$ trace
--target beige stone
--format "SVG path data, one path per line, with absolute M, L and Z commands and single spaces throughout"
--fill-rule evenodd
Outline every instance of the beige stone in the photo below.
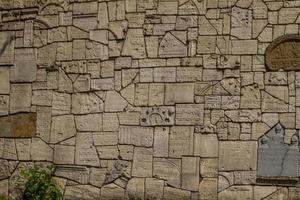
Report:
M 255 141 L 242 141 L 238 142 L 228 141 L 223 141 L 225 142 L 220 142 L 219 150 L 220 150 L 219 166 L 219 170 L 223 171 L 232 170 L 256 170 L 257 144 Z
M 136 147 L 135 147 L 134 151 L 133 160 L 132 171 L 132 175 L 138 177 L 147 177 L 152 176 L 152 172 L 153 154 L 153 150 L 152 148 Z
M 72 95 L 72 113 L 77 114 L 82 114 L 95 113 L 102 112 L 103 110 L 103 103 L 101 99 L 95 94 L 91 93 L 77 93 Z
M 0 70 L 0 94 L 9 94 L 10 90 L 10 85 L 9 68 L 7 67 L 1 67 Z
M 53 161 L 53 149 L 47 144 L 39 138 L 32 138 L 31 149 L 31 158 L 32 160 L 41 161 Z
M 9 96 L 7 95 L 0 95 L 0 116 L 7 115 L 9 112 L 9 107 L 10 109 L 9 102 Z
M 119 143 L 122 144 L 132 144 L 136 146 L 140 146 L 151 147 L 153 143 L 153 128 L 151 127 L 147 127 L 129 126 L 120 126 L 119 131 Z
M 200 158 L 198 157 L 182 157 L 182 188 L 188 190 L 194 191 L 198 191 L 199 190 L 199 186 L 200 168 Z
M 257 85 L 251 85 L 253 86 L 248 86 L 242 87 L 241 92 L 241 108 L 260 108 L 261 96 L 260 91 Z
M 47 106 L 51 106 L 52 102 L 52 91 L 50 90 L 36 90 L 32 91 L 32 105 Z
M 176 125 L 199 125 L 203 124 L 204 112 L 204 105 L 202 104 L 177 104 L 176 107 Z
M 55 145 L 54 150 L 54 163 L 57 164 L 74 164 L 75 154 L 75 147 L 73 146 L 59 145 Z
M 101 131 L 102 129 L 102 114 L 86 114 L 88 115 L 83 115 L 75 116 L 75 122 L 77 131 L 81 131 L 85 132 L 90 131 Z
M 120 200 L 124 199 L 124 195 L 125 193 L 124 189 L 120 187 L 113 183 L 111 184 L 105 185 L 105 186 L 101 188 L 101 199 L 114 200 Z
M 145 58 L 146 55 L 145 44 L 143 33 L 142 29 L 128 29 L 126 37 L 122 51 L 122 55 L 125 56 L 131 56 L 134 58 Z
M 97 188 L 92 186 L 86 185 L 74 185 L 72 186 L 67 186 L 66 189 L 64 198 L 67 200 L 78 200 L 82 199 L 91 200 L 100 199 L 100 189 Z
M 75 124 L 74 117 L 73 115 L 61 115 L 63 116 L 58 116 L 52 117 L 52 121 L 51 132 L 50 141 L 51 143 L 55 143 L 60 142 L 73 136 L 76 134 Z
M 218 185 L 217 178 L 203 178 L 199 185 L 199 198 L 202 199 L 217 199 L 218 194 L 217 189 Z
M 223 191 L 218 194 L 218 199 L 222 200 L 233 199 L 231 200 L 236 200 L 240 199 L 241 195 L 245 200 L 251 200 L 252 198 L 253 189 L 252 186 L 233 186 Z
M 169 145 L 169 157 L 178 158 L 179 158 L 184 155 L 192 155 L 193 153 L 193 140 L 194 134 L 193 127 L 187 126 L 174 126 L 170 128 Z
M 193 103 L 194 101 L 194 84 L 190 83 L 176 83 L 174 84 L 166 84 L 165 95 L 165 104 L 170 105 L 172 105 L 176 103 Z
M 163 195 L 164 181 L 162 180 L 157 179 L 153 178 L 146 178 L 145 187 L 145 199 L 148 200 L 156 199 L 160 200 L 163 199 Z
M 169 127 L 155 127 L 154 134 L 154 140 L 153 153 L 154 157 L 168 157 L 168 153 L 169 135 Z
M 63 93 L 53 92 L 52 103 L 52 114 L 55 115 L 69 114 L 71 111 L 71 95 L 67 94 L 68 93 Z
M 10 113 L 25 112 L 26 112 L 30 111 L 31 99 L 31 84 L 13 84 L 11 85 L 10 102 Z
M 127 186 L 125 194 L 125 199 L 131 199 L 133 198 L 144 199 L 145 191 L 144 192 L 145 186 L 145 179 L 143 178 L 132 178 L 134 179 L 130 179 Z
M 232 8 L 231 27 L 231 34 L 236 37 L 240 39 L 251 39 L 252 20 L 252 11 L 249 9 L 244 9 L 236 7 L 234 7 Z
M 218 157 L 218 152 L 219 148 L 218 143 L 218 139 L 216 135 L 212 134 L 195 134 L 194 145 L 194 154 L 195 156 L 206 157 Z
M 164 190 L 164 199 L 167 200 L 189 200 L 190 198 L 191 192 L 189 191 L 178 189 L 170 187 L 165 187 Z

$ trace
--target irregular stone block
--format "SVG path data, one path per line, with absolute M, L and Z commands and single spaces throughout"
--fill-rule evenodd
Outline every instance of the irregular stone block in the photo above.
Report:
M 138 146 L 143 146 L 148 147 L 152 146 L 153 142 L 153 128 L 149 127 L 145 127 L 129 126 L 121 126 L 119 129 L 119 143 L 122 144 L 132 144 Z
M 219 145 L 219 170 L 221 171 L 236 170 L 255 170 L 256 168 L 257 152 L 257 142 L 251 141 L 221 141 Z
M 165 187 L 164 190 L 164 198 L 162 199 L 169 200 L 190 200 L 191 192 L 189 191 L 179 189 L 170 187 Z
M 58 165 L 56 169 L 54 174 L 57 176 L 66 178 L 77 182 L 83 184 L 88 184 L 89 178 L 89 171 L 86 167 L 78 166 L 67 166 Z
M 147 177 L 152 176 L 152 172 L 153 154 L 153 150 L 152 148 L 136 147 L 135 146 L 134 152 L 132 170 L 132 174 L 133 176 L 142 177 Z
M 165 179 L 167 183 L 168 184 L 174 187 L 181 187 L 181 160 L 179 159 L 172 159 L 158 158 L 154 158 L 153 163 L 153 176 L 161 179 Z
M 35 136 L 36 132 L 36 125 L 37 117 L 36 113 L 20 113 L 22 114 L 18 114 L 2 117 L 0 117 L 0 137 L 31 137 Z
M 103 102 L 96 94 L 90 93 L 77 93 L 72 95 L 72 113 L 77 114 L 82 114 L 95 113 L 102 112 L 103 110 L 104 103 Z
M 133 178 L 129 180 L 127 185 L 125 195 L 125 199 L 144 199 L 145 191 L 144 192 L 145 184 L 145 179 L 143 178 Z
M 218 194 L 218 199 L 221 200 L 227 200 L 229 199 L 234 200 L 239 200 L 242 196 L 244 200 L 252 200 L 252 196 L 253 190 L 252 186 L 233 186 L 223 191 Z
M 122 55 L 125 56 L 132 56 L 132 58 L 144 58 L 146 57 L 145 40 L 144 42 L 143 30 L 141 29 L 128 29 L 126 37 L 122 51 Z
M 164 126 L 170 125 L 174 125 L 174 119 L 175 111 L 174 107 L 160 106 L 162 107 L 158 107 L 144 108 L 143 107 L 140 120 L 142 126 L 151 126 L 166 125 Z
M 0 95 L 0 116 L 8 115 L 9 111 L 9 96 L 7 95 Z
M 67 186 L 65 191 L 64 198 L 66 200 L 83 200 L 81 199 L 90 200 L 99 200 L 100 198 L 100 189 L 97 188 L 92 186 L 86 185 L 77 185 L 73 186 Z
M 217 189 L 218 187 L 218 179 L 216 178 L 203 178 L 200 183 L 199 186 L 199 198 L 202 199 L 217 199 L 218 193 Z
M 74 146 L 60 145 L 55 145 L 54 152 L 54 163 L 57 164 L 74 164 L 75 154 L 75 148 Z
M 167 33 L 162 40 L 159 46 L 159 57 L 165 58 L 172 57 L 183 57 L 187 56 L 187 46 L 183 43 L 185 42 L 181 41 L 171 33 Z
M 106 94 L 106 96 L 105 107 L 104 107 L 106 112 L 112 112 L 125 111 L 123 110 L 127 107 L 128 103 L 120 94 L 115 91 L 108 91 Z
M 95 186 L 100 187 L 104 184 L 105 178 L 105 174 L 107 170 L 106 168 L 90 168 L 90 181 L 89 179 L 90 184 Z
M 11 86 L 10 105 L 10 113 L 24 112 L 28 112 L 30 111 L 31 99 L 31 88 L 32 90 L 31 84 L 12 84 Z
M 118 141 L 118 132 L 94 132 L 93 135 L 94 145 L 98 146 L 99 145 L 117 145 Z
M 72 137 L 76 134 L 75 122 L 74 117 L 73 115 L 61 115 L 63 116 L 58 116 L 52 117 L 52 122 L 51 131 L 50 142 L 52 143 L 56 143 Z
M 101 131 L 102 129 L 102 114 L 89 114 L 85 115 L 75 116 L 75 122 L 77 130 L 78 131 L 86 132 L 91 131 Z
M 127 172 L 131 166 L 129 162 L 127 161 L 119 160 L 115 160 L 117 161 L 113 162 L 112 166 L 109 167 L 105 175 L 105 180 L 104 182 L 105 184 L 110 183 L 114 181 L 120 177 L 125 176 L 125 177 L 128 176 Z
M 240 39 L 251 39 L 252 21 L 252 10 L 248 9 L 244 9 L 236 7 L 234 7 L 232 8 L 231 27 L 231 35 L 232 35 Z
M 155 127 L 154 135 L 154 139 L 153 152 L 155 157 L 168 157 L 169 135 L 169 127 Z
M 218 157 L 218 149 L 219 151 L 218 144 L 218 140 L 217 135 L 213 134 L 195 134 L 194 141 L 194 154 L 195 156 L 206 157 Z
M 9 32 L 1 32 L 0 35 L 0 45 L 1 49 L 0 58 L 0 64 L 3 65 L 12 65 L 14 61 L 14 48 L 13 35 Z
M 172 84 L 166 84 L 165 89 L 165 104 L 168 105 L 173 105 L 176 103 L 194 103 L 194 84 L 192 83 L 176 83 Z
M 181 173 L 182 179 L 182 188 L 188 190 L 193 191 L 197 191 L 199 190 L 199 186 L 200 172 L 199 167 L 200 169 L 200 158 L 198 157 L 182 157 L 182 175 Z
M 31 159 L 37 161 L 53 161 L 53 149 L 47 144 L 39 138 L 32 138 L 31 149 Z
M 178 158 L 179 158 L 184 155 L 193 155 L 193 147 L 194 131 L 193 127 L 189 126 L 174 126 L 170 128 L 169 147 L 169 157 Z
M 101 199 L 114 200 L 122 200 L 124 199 L 124 195 L 125 193 L 124 189 L 120 187 L 113 183 L 112 184 L 106 185 L 101 188 Z
M 284 179 L 298 179 L 299 144 L 299 139 L 297 135 L 298 134 L 294 134 L 291 139 L 291 145 L 284 143 L 284 139 L 285 131 L 282 125 L 278 123 L 264 135 L 259 138 L 258 153 L 258 169 L 257 174 L 258 178 L 265 179 L 273 179 L 277 180 Z
M 12 139 L 1 138 L 0 141 L 0 158 L 4 159 L 17 160 L 17 154 L 15 141 L 16 140 Z
M 204 112 L 204 105 L 202 104 L 176 104 L 176 125 L 201 125 L 203 124 Z
M 9 94 L 10 90 L 10 85 L 9 68 L 7 67 L 1 67 L 0 70 L 0 94 Z

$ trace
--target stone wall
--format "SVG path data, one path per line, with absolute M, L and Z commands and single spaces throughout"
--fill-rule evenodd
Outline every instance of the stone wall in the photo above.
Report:
M 123 199 L 183 199 L 220 200 L 299 199 L 298 178 L 299 146 L 296 132 L 300 127 L 300 78 L 299 65 L 288 71 L 283 70 L 269 71 L 265 63 L 265 50 L 279 36 L 300 33 L 300 0 L 294 0 L 0 0 L 0 7 L 0 163 L 0 194 L 8 195 L 13 199 L 18 199 L 19 194 L 15 188 L 13 176 L 34 162 L 44 165 L 54 163 L 57 167 L 55 175 L 66 200 Z M 297 40 L 289 44 L 293 49 L 288 59 L 300 59 L 300 46 Z M 271 174 L 263 167 L 274 167 Z M 259 175 L 267 179 L 262 182 L 258 180 Z M 260 166 L 258 162 L 268 162 L 272 162 Z M 274 183 L 271 178 L 283 180 Z M 281 138 L 272 140 L 279 133 Z

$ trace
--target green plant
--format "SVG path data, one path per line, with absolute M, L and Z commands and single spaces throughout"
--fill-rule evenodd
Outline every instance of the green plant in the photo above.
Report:
M 0 200 L 6 200 L 8 199 L 4 196 L 0 195 Z
M 17 186 L 21 187 L 24 189 L 23 196 L 23 200 L 61 200 L 61 194 L 59 189 L 52 179 L 52 176 L 54 169 L 53 167 L 48 167 L 47 169 L 39 167 L 34 165 L 34 166 L 24 170 L 22 170 L 16 180 L 17 180 Z

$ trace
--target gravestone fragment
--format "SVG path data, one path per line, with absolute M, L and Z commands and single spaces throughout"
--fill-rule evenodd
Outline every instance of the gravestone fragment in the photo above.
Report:
M 166 125 L 174 125 L 175 108 L 170 106 L 162 106 L 164 107 L 159 107 L 143 108 L 141 116 L 141 125 L 143 126 L 147 126 Z
M 265 56 L 267 68 L 272 71 L 275 71 L 281 69 L 288 71 L 295 70 L 300 70 L 300 36 L 298 35 L 286 35 L 280 37 L 276 39 L 270 44 L 266 50 L 266 56 Z
M 264 135 L 259 138 L 258 151 L 258 165 L 257 178 L 265 180 L 297 180 L 299 175 L 298 171 L 299 153 L 299 138 L 297 134 L 294 134 L 291 139 L 291 144 L 284 143 L 284 139 L 285 131 L 283 126 L 279 123 L 272 128 Z
M 22 113 L 20 114 L 16 114 L 8 116 L 1 117 L 0 120 L 0 137 L 13 137 L 11 138 L 20 137 L 31 137 L 35 135 L 36 133 L 36 113 Z

